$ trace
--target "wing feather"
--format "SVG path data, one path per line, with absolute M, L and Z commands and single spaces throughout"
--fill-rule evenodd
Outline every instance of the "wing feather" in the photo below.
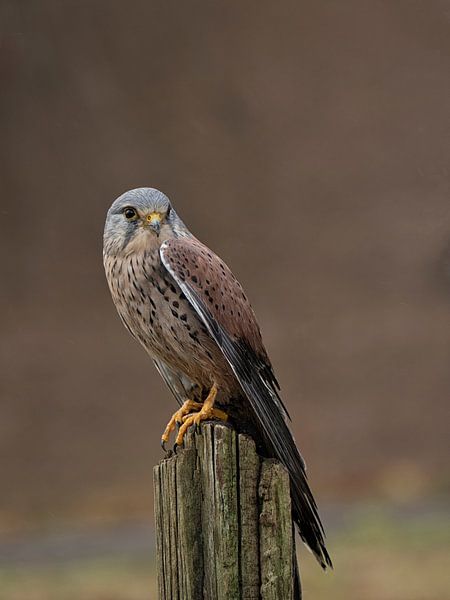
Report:
M 279 386 L 263 344 L 254 313 L 239 283 L 223 261 L 197 240 L 192 237 L 166 241 L 161 246 L 160 254 L 163 263 L 203 322 L 225 357 L 236 377 L 250 405 L 254 419 L 263 436 L 266 446 L 288 469 L 290 475 L 294 518 L 298 524 L 300 536 L 310 548 L 322 566 L 332 565 L 324 543 L 324 532 L 313 496 L 307 482 L 305 464 L 297 448 L 287 423 L 288 413 L 278 393 Z

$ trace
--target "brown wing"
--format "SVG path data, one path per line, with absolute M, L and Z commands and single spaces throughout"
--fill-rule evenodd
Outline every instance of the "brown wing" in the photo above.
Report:
M 323 531 L 315 502 L 306 480 L 305 465 L 286 422 L 287 412 L 278 393 L 279 387 L 263 344 L 254 313 L 241 286 L 224 262 L 210 250 L 193 237 L 185 237 L 166 241 L 161 245 L 160 254 L 163 263 L 205 325 L 231 367 L 248 401 L 255 422 L 262 433 L 267 447 L 286 467 L 290 473 L 294 516 L 301 536 L 311 549 L 322 566 L 332 565 L 324 544 Z
M 226 264 L 209 249 L 193 237 L 172 239 L 164 243 L 161 249 L 162 259 L 169 271 L 173 272 L 174 276 L 191 289 L 202 300 L 211 316 L 234 338 L 244 338 L 256 353 L 267 358 L 260 332 L 254 313 L 242 287 Z
M 224 344 L 227 337 L 234 345 L 240 345 L 242 353 L 247 352 L 247 363 L 252 358 L 252 369 L 260 374 L 264 381 L 271 389 L 274 402 L 282 412 L 283 416 L 289 418 L 286 408 L 278 394 L 279 386 L 263 343 L 256 317 L 241 285 L 226 264 L 213 252 L 194 237 L 171 239 L 161 245 L 161 256 L 163 263 L 180 286 L 192 305 L 199 314 L 226 357 L 242 386 L 241 378 L 236 371 L 239 366 L 230 354 L 225 352 Z

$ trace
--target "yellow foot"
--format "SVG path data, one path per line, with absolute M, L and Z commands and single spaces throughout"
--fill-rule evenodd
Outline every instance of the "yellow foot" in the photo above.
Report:
M 175 430 L 176 426 L 181 426 L 184 418 L 188 415 L 191 411 L 201 409 L 203 405 L 201 403 L 190 400 L 187 400 L 178 411 L 175 412 L 166 427 L 161 439 L 161 445 L 165 450 L 165 445 L 168 441 L 171 433 Z
M 199 412 L 193 414 L 189 414 L 183 417 L 183 423 L 178 432 L 175 445 L 178 446 L 183 443 L 184 436 L 188 428 L 192 425 L 198 426 L 203 421 L 215 418 L 226 422 L 229 416 L 222 410 L 213 408 L 218 389 L 214 383 L 207 397 Z

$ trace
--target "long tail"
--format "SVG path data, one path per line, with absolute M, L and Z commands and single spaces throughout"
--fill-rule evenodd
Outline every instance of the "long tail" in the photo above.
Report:
M 292 513 L 293 519 L 302 540 L 312 552 L 322 568 L 332 567 L 332 562 L 325 546 L 325 536 L 315 500 L 308 484 L 305 465 L 303 460 L 297 448 L 293 437 L 280 411 L 273 411 L 271 417 L 270 436 L 268 436 L 259 419 L 255 418 L 255 413 L 248 414 L 248 404 L 238 400 L 233 406 L 232 414 L 237 426 L 253 437 L 261 454 L 278 460 L 287 468 L 290 478 Z
M 325 535 L 314 498 L 307 482 L 305 471 L 301 478 L 298 471 L 294 473 L 290 472 L 291 478 L 291 496 L 293 508 L 293 519 L 297 526 L 300 536 L 305 543 L 311 550 L 319 563 L 324 570 L 328 567 L 333 568 L 331 559 L 325 546 Z
M 300 536 L 311 550 L 322 567 L 333 566 L 325 546 L 323 527 L 321 523 L 316 504 L 307 481 L 305 465 L 287 423 L 289 416 L 279 393 L 279 386 L 267 355 L 258 355 L 244 338 L 235 339 L 215 320 L 209 314 L 202 304 L 196 301 L 195 305 L 207 326 L 210 333 L 216 341 L 232 369 L 248 401 L 252 414 L 250 419 L 259 431 L 269 455 L 276 458 L 285 465 L 291 477 L 291 492 L 294 520 L 298 526 Z M 186 294 L 185 287 L 181 286 Z
M 297 448 L 294 440 L 284 420 L 280 417 L 280 422 L 273 425 L 285 430 L 283 437 L 283 449 L 272 446 L 274 455 L 286 466 L 290 476 L 293 519 L 298 529 L 300 537 L 312 552 L 324 571 L 328 567 L 332 568 L 332 562 L 325 545 L 325 535 L 316 503 L 307 480 L 305 465 Z
M 240 382 L 249 402 L 253 414 L 252 421 L 263 441 L 263 445 L 267 455 L 277 458 L 287 469 L 290 476 L 293 519 L 297 526 L 301 538 L 313 553 L 322 568 L 332 567 L 332 562 L 325 546 L 325 536 L 315 500 L 308 484 L 305 463 L 297 447 L 287 422 L 288 416 L 277 390 L 277 383 L 271 371 L 259 365 L 259 369 L 245 369 L 238 373 Z

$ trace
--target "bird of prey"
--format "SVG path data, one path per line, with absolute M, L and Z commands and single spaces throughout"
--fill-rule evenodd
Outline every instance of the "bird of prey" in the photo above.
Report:
M 256 317 L 242 287 L 226 264 L 190 232 L 163 193 L 153 188 L 138 188 L 125 193 L 115 200 L 108 212 L 104 232 L 104 265 L 111 294 L 122 322 L 133 337 L 144 347 L 180 405 L 168 424 L 162 436 L 163 446 L 178 424 L 176 445 L 181 445 L 187 428 L 213 418 L 232 421 L 236 428 L 251 435 L 264 456 L 277 458 L 286 468 L 290 477 L 293 518 L 301 537 L 324 569 L 332 564 L 324 543 L 324 533 L 315 501 L 307 481 L 305 465 L 288 426 L 289 415 L 279 393 L 279 386 L 262 340 Z

